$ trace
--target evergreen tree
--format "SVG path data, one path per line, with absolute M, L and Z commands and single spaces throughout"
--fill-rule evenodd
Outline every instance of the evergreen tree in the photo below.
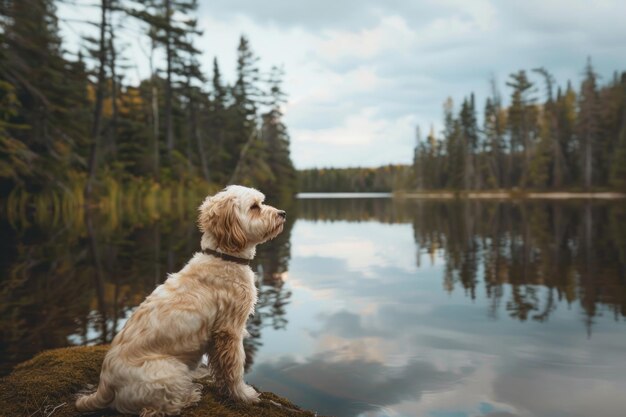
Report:
M 447 173 L 446 186 L 453 189 L 461 189 L 464 185 L 465 148 L 460 124 L 453 114 L 453 103 L 451 98 L 448 98 L 444 104 L 444 128 L 443 137 L 445 149 L 447 157 L 446 171 Z
M 505 154 L 506 150 L 505 146 L 504 137 L 505 122 L 499 96 L 495 90 L 493 96 L 486 100 L 483 124 L 484 122 L 483 130 L 485 137 L 485 149 L 487 161 L 485 170 L 486 184 L 487 188 L 499 188 L 506 185 L 508 170 L 508 165 L 505 159 Z
M 283 114 L 281 108 L 286 101 L 286 95 L 282 89 L 282 80 L 284 76 L 284 72 L 282 68 L 274 66 L 271 70 L 268 81 L 269 91 L 267 95 L 269 99 L 269 111 L 262 115 L 261 139 L 265 142 L 267 151 L 268 164 L 276 180 L 280 179 L 280 183 L 287 185 L 284 187 L 279 187 L 279 181 L 274 181 L 270 183 L 264 183 L 263 188 L 269 196 L 280 197 L 280 190 L 291 190 L 295 189 L 296 183 L 295 169 L 290 157 L 289 141 L 289 137 L 286 126 L 282 121 Z M 283 194 L 283 198 L 288 197 Z
M 19 113 L 20 104 L 15 93 L 15 88 L 9 83 L 1 80 L 0 85 L 0 181 L 5 180 L 10 180 L 11 182 L 21 184 L 33 174 L 33 168 L 32 163 L 36 156 L 24 143 L 13 136 L 11 130 L 25 128 L 25 126 L 13 123 L 12 121 Z M 0 186 L 5 185 L 0 182 Z
M 463 182 L 465 190 L 480 188 L 475 168 L 475 155 L 478 150 L 479 145 L 479 141 L 477 121 L 475 109 L 475 100 L 473 92 L 468 99 L 463 101 L 459 115 L 459 119 L 461 133 L 460 142 L 460 146 L 464 155 L 463 170 Z
M 578 163 L 576 153 L 576 143 L 575 130 L 577 114 L 576 103 L 577 99 L 576 94 L 569 81 L 565 93 L 561 94 L 560 89 L 557 95 L 556 106 L 556 110 L 558 125 L 558 139 L 559 146 L 563 153 L 564 165 L 564 184 L 569 185 L 573 184 L 576 178 Z
M 579 101 L 579 108 L 577 129 L 577 133 L 580 143 L 580 158 L 582 163 L 583 183 L 586 188 L 590 188 L 593 183 L 594 150 L 597 146 L 600 131 L 599 120 L 599 113 L 600 109 L 597 88 L 597 76 L 594 71 L 592 66 L 591 59 L 588 59 L 584 74 L 586 74 L 581 86 L 581 93 Z
M 38 187 L 58 179 L 63 179 L 75 168 L 79 168 L 84 160 L 81 151 L 86 138 L 85 111 L 85 73 L 81 63 L 69 63 L 63 59 L 54 4 L 49 0 L 26 0 L 4 3 L 2 10 L 2 45 L 0 59 L 0 80 L 6 83 L 4 89 L 10 108 L 5 113 L 5 128 L 11 126 L 10 136 L 21 143 L 22 154 L 36 155 L 29 184 Z
M 258 59 L 251 49 L 249 42 L 245 36 L 241 36 L 237 51 L 237 59 L 236 80 L 231 90 L 233 103 L 229 108 L 227 119 L 227 128 L 230 133 L 225 144 L 225 149 L 227 154 L 226 167 L 227 172 L 233 172 L 237 170 L 237 165 L 243 161 L 242 156 L 251 149 L 261 152 L 262 146 L 254 143 L 259 137 L 257 130 L 257 122 L 259 102 L 261 95 L 258 85 L 259 79 Z
M 226 108 L 227 106 L 228 92 L 223 83 L 221 74 L 217 58 L 214 58 L 213 65 L 213 72 L 211 80 L 212 85 L 212 89 L 210 105 L 206 123 L 209 141 L 207 146 L 210 154 L 209 161 L 213 169 L 211 178 L 218 183 L 226 183 L 232 171 L 231 165 L 229 164 L 231 157 L 226 148 L 226 119 L 227 115 Z
M 511 103 L 508 113 L 508 127 L 510 138 L 511 153 L 514 158 L 519 154 L 519 158 L 521 162 L 512 173 L 514 180 L 522 186 L 526 186 L 528 182 L 528 176 L 530 163 L 532 155 L 532 149 L 536 136 L 537 123 L 536 118 L 537 114 L 536 109 L 534 104 L 535 100 L 531 94 L 533 93 L 533 85 L 528 78 L 525 71 L 523 70 L 510 75 L 511 80 L 506 84 L 513 89 L 511 96 Z
M 170 165 L 175 163 L 174 153 L 176 144 L 175 139 L 176 135 L 174 123 L 174 111 L 177 106 L 175 89 L 186 81 L 189 68 L 189 61 L 188 56 L 196 56 L 199 52 L 193 45 L 193 39 L 202 33 L 197 29 L 197 20 L 191 16 L 197 11 L 197 0 L 136 0 L 140 7 L 131 8 L 129 13 L 148 24 L 148 33 L 155 45 L 159 45 L 164 49 L 165 57 L 164 112 L 164 120 L 165 142 Z
M 95 100 L 93 114 L 93 120 L 91 128 L 91 148 L 89 157 L 88 174 L 88 180 L 86 184 L 85 194 L 88 198 L 91 194 L 93 183 L 97 168 L 100 143 L 100 137 L 103 123 L 102 116 L 104 100 L 105 99 L 107 56 L 109 52 L 108 49 L 112 42 L 107 39 L 109 21 L 111 12 L 110 0 L 101 0 L 100 7 L 99 37 L 97 40 L 97 48 L 92 52 L 97 60 L 97 71 L 95 86 Z
M 544 182 L 547 178 L 549 167 L 543 164 L 551 165 L 552 184 L 555 188 L 559 188 L 563 186 L 567 169 L 565 161 L 565 156 L 559 140 L 559 133 L 560 129 L 559 120 L 557 112 L 557 104 L 553 98 L 554 77 L 544 68 L 538 68 L 533 70 L 543 76 L 546 86 L 546 101 L 543 107 L 540 117 L 539 141 L 536 158 L 541 161 L 533 161 L 534 169 L 533 176 L 535 185 L 542 186 L 546 184 L 538 184 Z M 542 171 L 541 174 L 537 171 Z
M 620 133 L 619 138 L 614 155 L 612 159 L 610 178 L 610 184 L 615 187 L 625 192 L 626 192 L 626 114 L 625 114 L 622 128 Z

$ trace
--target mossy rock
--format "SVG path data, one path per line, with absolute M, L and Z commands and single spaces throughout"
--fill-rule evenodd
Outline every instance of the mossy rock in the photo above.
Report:
M 32 416 L 61 417 L 82 415 L 73 407 L 77 392 L 89 385 L 97 386 L 102 361 L 107 350 L 106 346 L 64 348 L 42 352 L 30 360 L 18 365 L 10 375 L 0 379 L 0 416 Z M 208 380 L 201 380 L 203 387 L 202 399 L 198 405 L 186 409 L 181 415 L 190 417 L 219 416 L 229 417 L 233 416 L 270 417 L 296 416 L 313 417 L 314 413 L 302 410 L 285 399 L 268 392 L 262 392 L 260 403 L 253 405 L 235 403 L 219 395 L 215 386 Z M 86 416 L 121 416 L 121 414 L 109 410 L 95 413 L 82 413 Z

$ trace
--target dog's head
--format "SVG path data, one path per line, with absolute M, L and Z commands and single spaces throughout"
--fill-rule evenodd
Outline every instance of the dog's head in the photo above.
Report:
M 282 231 L 286 218 L 286 213 L 271 206 L 263 204 L 265 196 L 260 192 L 254 189 L 236 185 L 231 185 L 213 196 L 209 196 L 199 208 L 198 224 L 201 231 L 210 236 L 216 245 L 216 249 L 225 252 L 238 252 L 251 245 L 255 245 L 274 238 Z

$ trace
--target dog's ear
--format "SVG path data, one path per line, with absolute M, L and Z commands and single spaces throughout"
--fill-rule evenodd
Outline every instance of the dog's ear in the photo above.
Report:
M 211 216 L 211 212 L 215 203 L 217 195 L 213 197 L 210 196 L 205 199 L 198 209 L 199 213 L 197 224 L 198 224 L 199 229 L 202 233 L 206 233 L 209 229 L 209 221 Z
M 199 227 L 202 232 L 211 234 L 216 239 L 217 248 L 227 252 L 237 252 L 245 248 L 248 242 L 236 212 L 236 208 L 234 198 L 217 195 L 216 196 L 207 198 L 199 208 L 200 212 L 198 220 Z

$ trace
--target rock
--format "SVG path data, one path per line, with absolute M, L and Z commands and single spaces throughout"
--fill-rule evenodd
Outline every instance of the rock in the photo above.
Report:
M 107 350 L 108 346 L 95 346 L 91 347 L 75 347 L 58 349 L 42 352 L 30 360 L 18 365 L 11 374 L 0 379 L 0 416 L 29 416 L 62 417 L 79 415 L 74 406 L 76 393 L 90 385 L 97 386 L 102 361 Z M 218 416 L 282 417 L 288 416 L 312 417 L 317 414 L 303 410 L 292 404 L 287 400 L 269 392 L 262 392 L 260 403 L 253 405 L 235 403 L 219 395 L 214 385 L 208 379 L 199 381 L 204 386 L 202 399 L 198 405 L 187 409 L 180 415 L 189 417 Z M 90 416 L 122 416 L 111 410 L 84 414 Z

